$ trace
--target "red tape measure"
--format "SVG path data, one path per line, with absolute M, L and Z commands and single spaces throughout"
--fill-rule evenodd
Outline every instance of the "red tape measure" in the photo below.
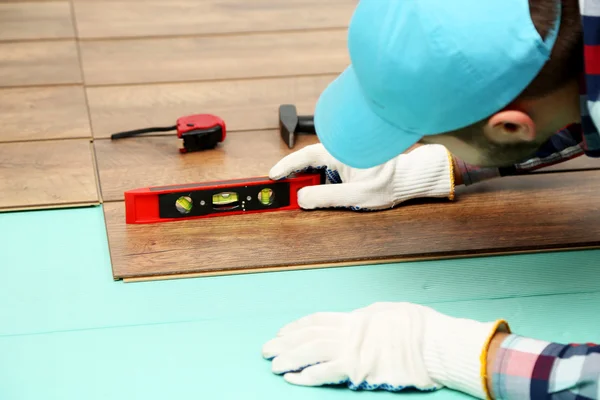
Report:
M 224 141 L 226 136 L 226 124 L 222 119 L 214 115 L 208 114 L 197 114 L 178 118 L 175 126 L 161 127 L 154 127 L 122 132 L 111 135 L 112 140 L 137 136 L 145 133 L 158 132 L 166 132 L 176 130 L 178 138 L 183 139 L 183 147 L 178 150 L 182 153 L 201 151 L 215 148 L 217 144 Z

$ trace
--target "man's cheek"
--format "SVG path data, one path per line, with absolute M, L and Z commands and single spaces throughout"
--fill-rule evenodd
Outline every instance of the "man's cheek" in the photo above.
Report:
M 437 144 L 442 145 L 448 149 L 453 155 L 466 163 L 479 166 L 485 161 L 485 155 L 480 150 L 452 136 L 431 136 L 426 138 L 423 142 L 429 144 Z

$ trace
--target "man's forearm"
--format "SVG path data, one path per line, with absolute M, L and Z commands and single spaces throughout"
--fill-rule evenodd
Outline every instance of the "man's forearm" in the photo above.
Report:
M 456 185 L 469 185 L 496 178 L 501 177 L 500 170 L 497 168 L 489 168 L 479 167 L 468 164 L 454 156 L 453 157 L 454 177 Z

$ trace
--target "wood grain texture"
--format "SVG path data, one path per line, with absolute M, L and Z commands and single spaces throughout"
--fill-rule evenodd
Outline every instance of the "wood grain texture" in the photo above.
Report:
M 55 42 L 40 42 L 0 43 L 0 86 L 49 85 L 82 83 L 81 75 L 75 41 L 57 41 Z
M 223 143 L 213 150 L 182 155 L 177 151 L 182 142 L 175 137 L 141 137 L 114 141 L 97 139 L 94 143 L 103 198 L 106 201 L 124 200 L 124 191 L 142 187 L 170 184 L 197 182 L 267 175 L 271 167 L 284 156 L 292 152 L 282 141 L 277 130 L 231 133 Z M 300 135 L 293 151 L 298 150 L 307 145 L 318 142 L 315 135 Z
M 70 6 L 68 1 L 55 1 L 42 3 L 34 2 L 0 3 L 0 40 L 19 40 L 73 38 L 75 36 L 71 16 Z
M 96 41 L 81 43 L 82 61 L 86 85 L 146 83 L 203 80 L 252 78 L 332 73 L 341 73 L 349 63 L 346 45 L 346 30 L 336 31 L 277 33 L 209 37 L 169 38 L 140 40 Z
M 111 133 L 154 126 L 168 126 L 174 124 L 177 118 L 185 115 L 201 113 L 210 113 L 222 117 L 226 122 L 228 131 L 258 129 L 270 129 L 278 127 L 278 108 L 280 104 L 287 103 L 296 104 L 299 114 L 312 114 L 319 95 L 337 75 L 329 75 L 314 77 L 282 78 L 230 81 L 111 87 L 96 87 L 87 89 L 94 137 L 110 137 Z
M 440 258 L 461 255 L 559 248 L 600 246 L 600 187 L 589 184 L 600 179 L 600 171 L 583 172 L 504 178 L 467 188 L 460 188 L 457 201 L 416 202 L 383 212 L 363 213 L 330 210 L 278 212 L 149 225 L 125 225 L 124 220 L 124 202 L 106 203 L 105 210 L 115 278 L 123 278 L 184 273 L 221 272 L 249 269 L 265 271 L 272 267 L 303 268 L 308 265 L 318 265 L 331 263 L 384 262 L 388 260 Z
M 43 208 L 74 204 L 91 204 L 99 202 L 91 148 L 89 140 L 71 140 L 7 143 L 0 144 L 0 209 Z
M 167 2 L 162 0 L 75 0 L 74 5 L 80 38 L 93 38 L 182 35 L 268 31 L 313 29 L 343 27 L 347 26 L 358 0 L 220 0 L 171 0 Z
M 13 141 L 27 141 L 45 139 L 78 138 L 91 137 L 91 132 L 85 100 L 84 87 L 44 87 L 42 88 L 16 88 L 0 89 L 0 121 L 2 128 L 0 135 L 0 142 Z

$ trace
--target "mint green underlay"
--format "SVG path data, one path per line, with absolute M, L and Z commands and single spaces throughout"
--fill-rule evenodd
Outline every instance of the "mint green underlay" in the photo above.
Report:
M 445 389 L 433 394 L 414 393 L 354 392 L 344 389 L 293 387 L 270 372 L 270 363 L 261 359 L 260 348 L 284 323 L 316 311 L 349 310 L 378 301 L 408 301 L 428 304 L 451 315 L 481 319 L 507 318 L 516 332 L 540 338 L 561 341 L 600 341 L 600 320 L 597 316 L 600 303 L 600 251 L 567 252 L 398 264 L 124 284 L 112 280 L 106 234 L 101 207 L 0 214 L 0 400 L 150 400 L 157 399 L 234 400 L 249 399 L 272 400 L 321 399 L 468 398 Z

